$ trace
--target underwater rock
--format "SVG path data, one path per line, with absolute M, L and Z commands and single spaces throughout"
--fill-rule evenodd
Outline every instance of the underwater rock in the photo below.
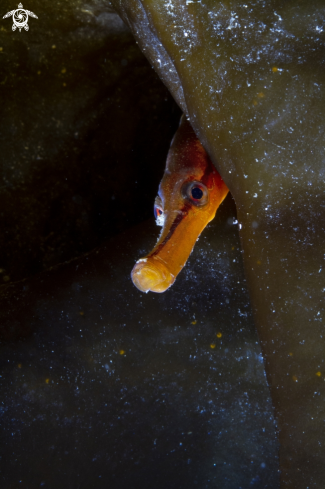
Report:
M 282 487 L 294 488 L 323 487 L 325 474 L 325 404 L 324 261 L 324 194 L 325 160 L 324 137 L 325 122 L 324 27 L 325 18 L 323 3 L 259 1 L 249 5 L 238 1 L 229 2 L 149 0 L 111 0 L 112 4 L 131 29 L 141 48 L 186 115 L 236 201 L 246 276 L 279 427 Z
M 1 472 L 3 487 L 98 488 L 124 489 L 132 487 L 189 489 L 206 487 L 275 489 L 279 487 L 277 449 L 273 411 L 247 291 L 233 201 L 230 195 L 220 207 L 217 217 L 203 232 L 193 252 L 172 288 L 163 294 L 141 294 L 130 281 L 129 272 L 140 253 L 147 252 L 156 240 L 159 232 L 152 219 L 112 239 L 92 253 L 17 284 L 10 284 L 0 289 L 0 320 L 3 327 L 0 348 L 1 376 Z

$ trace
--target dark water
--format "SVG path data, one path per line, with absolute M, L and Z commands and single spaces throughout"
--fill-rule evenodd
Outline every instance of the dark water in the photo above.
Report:
M 200 239 L 188 263 L 172 288 L 164 294 L 142 294 L 132 284 L 129 274 L 135 260 L 151 247 L 159 230 L 149 221 L 113 239 L 92 254 L 12 288 L 8 300 L 9 314 L 2 314 L 2 324 L 6 323 L 7 339 L 1 346 L 1 461 L 2 487 L 97 488 L 151 487 L 240 489 L 278 487 L 277 447 L 273 414 L 260 348 L 254 326 L 243 272 L 237 226 L 233 225 L 234 205 L 229 197 L 223 205 L 217 218 Z M 25 333 L 28 337 L 10 342 L 7 337 Z
M 0 149 L 0 285 L 24 278 L 88 251 L 99 245 L 102 241 L 150 217 L 157 188 L 164 170 L 166 154 L 180 117 L 180 112 L 171 96 L 138 47 L 131 33 L 116 14 L 103 4 L 47 3 L 32 0 L 24 6 L 37 15 L 38 19 L 29 19 L 29 32 L 12 31 L 12 18 L 2 19 L 10 5 L 3 6 L 0 34 L 0 94 L 1 100 Z

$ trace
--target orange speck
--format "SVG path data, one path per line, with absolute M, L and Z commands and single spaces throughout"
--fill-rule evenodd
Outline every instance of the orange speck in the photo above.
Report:
M 64 88 L 66 85 L 66 83 L 63 83 Z
M 255 100 L 253 102 L 254 107 L 255 106 L 259 103 Z
M 317 373 L 316 371 L 316 376 L 321 377 L 321 375 L 322 375 L 320 371 L 318 371 Z
M 85 314 L 83 313 L 85 312 L 81 311 L 78 313 L 82 316 Z
M 37 74 L 40 75 L 41 73 L 41 71 L 38 71 Z
M 222 337 L 222 333 L 221 332 L 217 332 L 219 333 L 216 333 L 217 338 L 221 338 Z
M 210 348 L 214 349 L 216 346 L 216 344 L 212 343 L 211 345 L 210 343 Z
M 55 49 L 56 47 L 56 45 L 52 45 L 52 49 Z
M 298 378 L 294 375 L 293 377 L 292 375 L 292 379 L 294 382 L 298 382 Z
M 195 320 L 190 323 L 194 325 L 197 323 L 197 320 Z
M 19 370 L 22 366 L 22 364 L 20 362 L 18 365 Z
M 49 384 L 50 379 L 48 377 L 46 380 L 45 378 L 45 383 L 48 384 Z
M 263 92 L 259 92 L 257 95 L 257 97 L 262 98 L 266 97 L 265 96 Z
M 272 66 L 272 72 L 276 73 L 278 70 L 278 68 L 274 66 L 273 68 Z
M 63 68 L 61 71 L 62 74 L 66 73 L 66 68 Z
M 121 350 L 123 349 L 119 350 L 119 354 L 122 355 L 126 354 L 125 353 L 125 350 Z
M 291 352 L 289 352 L 289 356 L 293 356 L 293 353 Z
M 257 262 L 258 265 L 261 265 L 261 261 L 259 259 Z
M 235 248 L 234 245 L 231 249 L 232 250 L 236 249 Z

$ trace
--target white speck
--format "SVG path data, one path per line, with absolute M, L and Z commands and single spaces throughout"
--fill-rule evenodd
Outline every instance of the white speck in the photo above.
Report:
M 227 28 L 225 29 L 230 30 L 237 27 L 238 25 L 237 21 L 236 23 L 236 18 L 238 18 L 238 17 L 235 13 L 231 12 L 231 16 L 229 24 Z
M 147 262 L 147 258 L 143 258 L 136 261 L 138 262 L 135 263 L 146 262 Z
M 254 198 L 258 197 L 258 194 L 256 192 L 253 196 Z

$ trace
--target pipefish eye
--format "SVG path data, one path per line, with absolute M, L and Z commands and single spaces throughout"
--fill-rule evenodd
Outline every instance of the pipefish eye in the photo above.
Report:
M 197 186 L 191 189 L 191 195 L 194 200 L 201 200 L 203 196 L 203 192 L 201 188 Z
M 156 224 L 159 226 L 163 226 L 164 224 L 164 220 L 165 216 L 164 215 L 164 211 L 162 201 L 159 195 L 158 195 L 155 200 L 154 205 L 154 216 L 155 214 Z
M 164 218 L 165 220 L 164 212 L 161 200 L 159 196 L 157 196 L 155 200 L 154 209 L 154 213 L 156 221 L 156 224 L 159 226 L 163 226 L 164 224 Z
M 155 205 L 154 206 L 154 211 L 155 219 L 156 219 L 161 216 L 163 215 L 163 210 L 159 207 Z
M 206 204 L 209 199 L 209 194 L 208 190 L 206 186 L 200 182 L 196 181 L 191 181 L 193 182 L 188 182 L 184 184 L 182 191 L 184 197 L 188 199 L 192 203 L 197 206 L 202 206 Z

